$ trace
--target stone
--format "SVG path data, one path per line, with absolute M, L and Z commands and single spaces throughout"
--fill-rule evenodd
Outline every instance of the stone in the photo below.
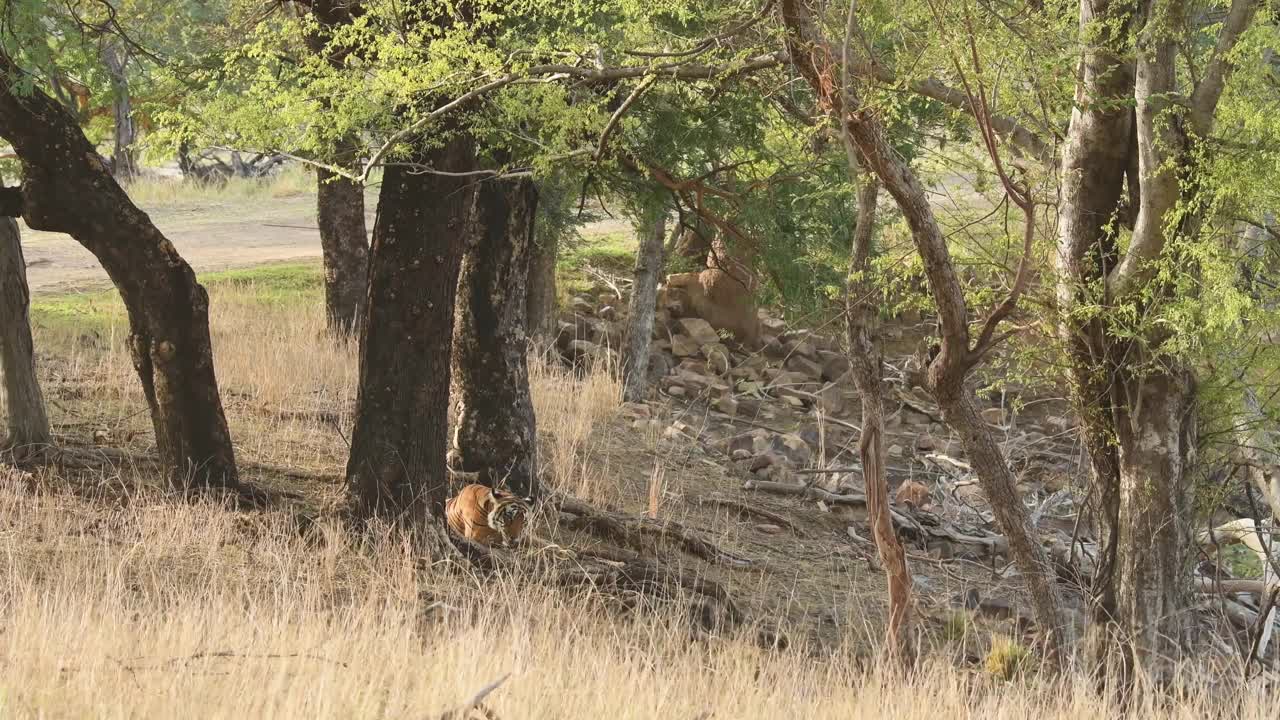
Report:
M 800 436 L 793 434 L 775 434 L 769 437 L 768 446 L 770 452 L 778 454 L 786 458 L 793 467 L 805 467 L 812 461 L 813 453 L 810 447 Z
M 763 308 L 758 313 L 761 323 L 763 329 L 770 334 L 776 336 L 786 331 L 786 324 L 783 319 L 769 315 Z
M 681 334 L 676 334 L 671 337 L 671 344 L 672 354 L 678 357 L 690 357 L 699 355 L 699 346 L 691 337 Z
M 727 348 L 720 342 L 701 345 L 699 349 L 701 354 L 707 361 L 707 368 L 717 375 L 725 375 L 729 372 L 730 366 L 730 354 Z
M 850 362 L 844 354 L 830 351 L 819 351 L 819 359 L 821 363 L 821 378 L 827 382 L 839 382 L 850 372 Z
M 664 352 L 658 351 L 651 351 L 649 355 L 649 363 L 647 373 L 650 384 L 655 384 L 660 380 L 668 375 L 673 370 L 673 365 L 671 357 Z
M 917 436 L 916 441 L 916 449 L 924 451 L 931 451 L 939 449 L 941 443 L 931 434 L 926 432 Z
M 759 455 L 753 458 L 749 468 L 753 472 L 776 465 L 784 464 L 787 460 L 782 456 L 772 452 Z
M 808 380 L 815 381 L 821 381 L 823 374 L 823 366 L 816 361 L 805 356 L 796 354 L 791 356 L 785 361 L 784 366 L 786 370 L 804 375 Z
M 698 346 L 719 343 L 720 337 L 713 327 L 707 321 L 700 318 L 681 318 L 678 323 L 684 333 L 694 340 Z
M 669 396 L 676 398 L 683 398 L 687 396 L 687 391 L 684 387 L 677 384 L 672 384 L 667 387 L 666 391 Z
M 930 494 L 928 488 L 922 483 L 908 479 L 900 485 L 895 492 L 894 496 L 896 504 L 919 508 L 923 507 L 930 502 Z
M 613 321 L 617 319 L 617 310 L 611 305 L 604 305 L 596 312 L 597 316 L 607 321 Z
M 588 318 L 588 339 L 597 344 L 614 349 L 621 348 L 624 332 L 622 326 L 618 323 L 598 318 Z
M 824 413 L 830 415 L 838 415 L 844 412 L 846 404 L 844 395 L 840 388 L 834 385 L 828 385 L 817 394 L 817 398 L 814 405 Z
M 778 534 L 783 531 L 783 527 L 773 524 L 769 524 L 759 524 L 755 526 L 755 529 L 760 532 L 767 534 Z
M 901 458 L 904 454 L 904 448 L 899 444 L 894 443 L 887 448 L 887 452 L 890 457 Z
M 625 417 L 637 419 L 649 419 L 652 415 L 652 410 L 647 404 L 641 403 L 624 402 L 619 408 L 619 412 Z
M 570 308 L 573 312 L 584 315 L 588 315 L 592 313 L 594 305 L 590 299 L 580 296 L 576 296 L 571 299 Z
M 720 412 L 733 417 L 737 415 L 739 407 L 737 402 L 732 395 L 727 394 L 715 400 L 714 407 Z
M 986 423 L 994 425 L 1004 425 L 1006 422 L 1006 413 L 1004 408 L 998 407 L 985 408 L 981 412 L 981 416 Z
M 732 451 L 731 459 L 735 461 L 743 461 L 750 460 L 752 456 L 750 451 L 745 449 L 736 449 Z
M 767 335 L 762 335 L 761 340 L 763 353 L 766 358 L 776 360 L 784 359 L 787 355 L 787 349 L 775 337 Z
M 760 376 L 759 372 L 755 368 L 749 367 L 737 366 L 729 369 L 728 373 L 729 377 L 734 379 L 750 381 L 754 382 L 759 380 Z
M 788 356 L 794 357 L 798 356 L 815 361 L 818 359 L 817 350 L 813 343 L 806 339 L 787 340 L 784 345 Z
M 737 415 L 741 417 L 756 417 L 760 415 L 762 410 L 760 400 L 753 397 L 736 397 L 735 400 L 737 407 Z

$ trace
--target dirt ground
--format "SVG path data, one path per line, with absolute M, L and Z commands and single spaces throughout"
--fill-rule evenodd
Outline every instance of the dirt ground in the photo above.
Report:
M 198 273 L 250 267 L 274 262 L 304 260 L 320 257 L 321 251 L 315 218 L 314 195 L 307 194 L 240 204 L 223 201 L 208 201 L 155 208 L 143 208 Z M 32 294 L 54 294 L 103 288 L 109 285 L 108 277 L 91 253 L 69 236 L 59 233 L 33 231 L 20 221 L 29 284 Z M 630 223 L 621 219 L 605 219 L 588 225 L 582 229 L 584 237 L 630 231 Z M 371 232 L 374 222 L 373 202 L 368 204 L 367 226 Z

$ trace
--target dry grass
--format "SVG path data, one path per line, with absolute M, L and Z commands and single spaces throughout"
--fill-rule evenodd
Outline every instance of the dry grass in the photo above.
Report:
M 180 178 L 154 174 L 146 174 L 130 182 L 127 189 L 130 197 L 139 206 L 153 208 L 222 202 L 239 202 L 277 199 L 315 193 L 315 177 L 313 172 L 297 164 L 289 164 L 279 171 L 265 178 L 228 178 L 225 182 L 209 183 L 188 182 Z
M 797 641 L 789 650 L 763 650 L 747 635 L 692 639 L 683 602 L 627 610 L 591 591 L 556 589 L 534 570 L 481 578 L 441 565 L 422 573 L 404 544 L 389 534 L 358 544 L 330 519 L 302 535 L 286 510 L 250 513 L 140 490 L 122 500 L 72 494 L 60 476 L 31 477 L 0 468 L 0 717 L 179 717 L 434 718 L 497 679 L 509 676 L 486 701 L 502 720 L 700 718 L 1037 718 L 1124 717 L 1076 676 L 1058 685 L 1032 675 L 1006 682 L 935 659 L 911 679 L 860 661 L 866 647 L 820 652 Z M 308 467 L 340 469 L 345 451 L 337 429 L 278 411 L 335 410 L 345 427 L 354 390 L 355 353 L 322 338 L 322 307 L 304 292 L 292 301 L 279 297 L 279 283 L 236 278 L 212 283 L 218 367 L 240 456 Z M 145 449 L 147 432 L 117 313 L 107 304 L 92 316 L 97 339 L 88 343 L 70 322 L 50 323 L 39 332 L 46 386 L 60 421 L 100 423 Z M 596 371 L 581 379 L 535 362 L 532 373 L 544 455 L 557 485 L 588 497 L 607 496 L 613 481 L 599 456 L 600 429 L 619 404 L 616 374 Z M 1227 714 L 1244 719 L 1273 717 L 1273 701 L 1259 689 L 1230 694 L 1195 693 L 1161 705 L 1141 704 L 1127 714 L 1135 718 L 1185 718 Z M 650 503 L 658 507 L 670 477 L 652 475 Z

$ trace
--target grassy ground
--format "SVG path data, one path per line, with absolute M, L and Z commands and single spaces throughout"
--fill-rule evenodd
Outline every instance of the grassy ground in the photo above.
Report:
M 218 376 L 246 480 L 289 492 L 286 499 L 268 508 L 245 509 L 161 492 L 144 461 L 89 470 L 41 469 L 32 475 L 0 466 L 0 717 L 435 717 L 501 680 L 485 701 L 496 719 L 779 718 L 1182 718 L 1218 715 L 1228 701 L 1232 718 L 1273 718 L 1274 702 L 1260 690 L 1195 690 L 1176 700 L 1140 702 L 1124 713 L 1072 673 L 1057 681 L 960 664 L 947 651 L 930 654 L 921 672 L 906 678 L 874 658 L 882 583 L 868 555 L 849 552 L 843 523 L 791 503 L 770 506 L 808 524 L 805 536 L 763 535 L 725 515 L 690 510 L 690 498 L 739 484 L 690 444 L 667 441 L 618 419 L 618 380 L 606 370 L 581 378 L 535 362 L 531 373 L 541 454 L 553 485 L 596 502 L 679 520 L 737 551 L 761 558 L 756 569 L 720 576 L 760 619 L 782 622 L 835 607 L 851 621 L 821 637 L 797 633 L 785 648 L 762 648 L 753 625 L 735 633 L 691 633 L 688 597 L 660 601 L 588 587 L 558 588 L 549 559 L 530 549 L 510 570 L 480 577 L 439 563 L 425 570 L 394 534 L 375 532 L 356 542 L 334 516 L 355 394 L 356 353 L 325 337 L 317 267 L 294 264 L 207 275 Z M 105 294 L 39 299 L 35 309 L 42 381 L 62 442 L 98 441 L 144 456 L 151 451 L 150 427 L 122 338 L 127 330 L 117 301 Z M 535 528 L 567 547 L 579 541 L 545 517 Z M 264 462 L 310 472 L 309 477 L 282 477 L 254 466 Z M 299 508 L 318 518 L 300 526 Z M 928 578 L 941 588 L 945 574 Z M 931 572 L 923 561 L 912 572 Z

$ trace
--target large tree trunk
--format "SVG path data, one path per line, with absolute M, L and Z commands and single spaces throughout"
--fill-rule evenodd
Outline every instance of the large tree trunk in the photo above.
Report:
M 509 181 L 492 180 L 480 184 L 476 197 L 475 224 L 460 273 L 454 342 L 453 379 L 459 396 L 457 422 L 454 436 L 457 470 L 480 473 L 481 481 L 493 487 L 505 486 L 524 497 L 536 497 L 539 492 L 535 419 L 529 384 L 528 359 L 529 342 L 526 332 L 526 282 L 529 271 L 538 196 L 536 186 L 529 178 Z
M 531 249 L 531 256 L 527 287 L 527 304 L 526 317 L 529 336 L 540 344 L 548 344 L 554 337 L 556 332 L 557 298 L 556 268 L 559 240 L 557 234 L 545 232 L 535 232 Z
M 644 229 L 637 253 L 628 324 L 624 368 L 624 399 L 629 402 L 642 402 L 649 396 L 648 378 L 649 354 L 655 317 L 658 285 L 664 262 L 664 245 L 666 238 L 666 220 L 665 211 L 654 218 L 651 226 Z
M 117 178 L 128 179 L 138 174 L 133 149 L 135 138 L 135 132 L 127 74 L 128 55 L 120 41 L 112 39 L 103 43 L 101 55 L 112 89 L 112 106 L 114 122 L 114 147 L 112 161 L 112 170 Z
M 337 336 L 356 334 L 363 315 L 367 295 L 368 249 L 363 186 L 320 167 L 317 171 L 317 220 L 321 238 L 325 283 L 326 318 L 329 332 Z M 358 151 L 354 141 L 343 142 L 338 163 L 350 166 Z
M 9 81 L 21 73 L 8 57 L 0 53 L 0 135 L 12 143 L 23 165 L 22 189 L 7 189 L 3 207 L 18 210 L 32 229 L 68 233 L 97 257 L 121 294 L 130 322 L 129 345 L 150 411 L 160 459 L 172 486 L 186 487 L 194 484 L 236 486 L 237 478 L 234 455 L 215 377 L 208 322 L 208 297 L 191 268 L 145 214 L 134 205 L 106 168 L 75 122 L 56 102 L 36 88 L 19 96 Z
M 826 40 L 804 0 L 783 0 L 780 7 L 782 21 L 787 31 L 786 42 L 794 67 L 805 78 L 855 147 L 864 165 L 874 173 L 896 202 L 910 228 L 913 242 L 922 260 L 940 320 L 941 347 L 922 380 L 943 411 L 945 421 L 959 434 L 1001 530 L 1009 540 L 1010 553 L 1027 585 L 1036 619 L 1042 628 L 1051 660 L 1059 658 L 1066 628 L 1050 559 L 1040 543 L 1016 488 L 1016 481 L 996 440 L 977 412 L 973 390 L 966 385 L 967 374 L 990 347 L 983 339 L 971 347 L 966 302 L 943 234 L 934 216 L 927 195 L 911 168 L 889 145 L 883 125 L 874 113 L 864 110 L 851 84 L 845 82 L 845 93 L 838 92 L 831 78 L 847 77 L 835 60 L 840 56 Z M 982 336 L 988 342 L 994 327 L 989 323 Z M 856 26 L 856 15 L 849 13 L 851 32 Z
M 1186 581 L 1189 576 L 1188 551 L 1191 545 L 1187 467 L 1197 439 L 1194 405 L 1195 385 L 1190 372 L 1171 368 L 1160 372 L 1120 378 L 1127 402 L 1118 408 L 1115 426 L 1118 433 L 1120 492 L 1116 615 L 1139 665 L 1151 671 L 1166 659 L 1179 659 L 1190 625 L 1187 609 L 1190 598 Z
M 346 477 L 354 511 L 363 519 L 379 516 L 416 529 L 425 528 L 430 517 L 441 518 L 448 490 L 446 462 L 451 355 L 458 273 L 465 246 L 474 192 L 473 183 L 465 177 L 425 173 L 401 166 L 390 166 L 385 169 L 371 248 L 368 309 L 361 333 L 358 399 Z M 437 148 L 416 155 L 414 162 L 445 172 L 465 173 L 476 169 L 473 140 L 459 133 Z
M 847 330 L 854 384 L 861 398 L 863 426 L 859 446 L 872 534 L 887 577 L 890 609 L 886 632 L 887 647 L 890 656 L 906 666 L 914 665 L 915 653 L 911 612 L 912 579 L 907 566 L 904 548 L 894 532 L 889 504 L 885 463 L 886 453 L 884 432 L 882 351 L 876 329 L 877 321 L 876 304 L 871 299 L 877 295 L 875 285 L 869 277 L 879 184 L 868 177 L 858 192 L 858 212 L 852 247 L 848 287 L 846 293 Z M 857 163 L 852 151 L 850 157 L 851 177 L 857 175 Z
M 0 217 L 0 368 L 3 372 L 5 395 L 8 413 L 8 435 L 6 447 L 18 454 L 48 446 L 52 441 L 43 395 L 36 375 L 34 349 L 29 318 L 29 293 L 17 221 Z

